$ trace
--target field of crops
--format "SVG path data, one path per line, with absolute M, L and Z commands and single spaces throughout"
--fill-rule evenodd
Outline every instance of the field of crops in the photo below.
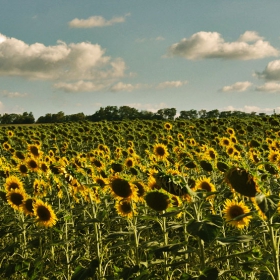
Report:
M 280 132 L 279 117 L 275 115 L 242 119 L 235 118 L 164 121 L 149 121 L 87 122 L 29 126 L 12 126 L 0 127 L 1 151 L 0 164 L 0 243 L 0 279 L 139 279 L 180 280 L 203 279 L 234 279 L 279 280 L 280 220 L 279 216 Z

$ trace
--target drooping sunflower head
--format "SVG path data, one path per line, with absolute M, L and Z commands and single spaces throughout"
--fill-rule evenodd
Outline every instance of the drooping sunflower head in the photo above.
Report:
M 251 174 L 250 176 L 250 173 L 244 169 L 234 167 L 227 171 L 225 175 L 225 180 L 234 190 L 242 195 L 249 197 L 255 197 L 259 190 L 258 186 L 255 180 Z
M 145 199 L 146 202 L 149 207 L 156 211 L 163 211 L 170 207 L 171 203 L 170 197 L 166 194 L 160 191 L 151 191 L 146 194 Z
M 48 203 L 46 203 L 39 199 L 37 199 L 35 203 L 34 205 L 33 203 L 33 208 L 34 214 L 36 218 L 38 225 L 45 227 L 51 227 L 55 225 L 57 221 L 57 217 L 52 208 Z
M 250 212 L 250 210 L 245 204 L 243 201 L 238 202 L 236 201 L 227 199 L 225 202 L 223 211 L 225 219 L 230 225 L 239 229 L 243 229 L 243 228 L 248 226 L 252 217 L 253 216 L 247 215 L 249 216 L 244 215 Z
M 16 189 L 23 190 L 23 184 L 21 180 L 17 177 L 13 175 L 12 175 L 7 178 L 6 177 L 6 181 L 4 185 L 4 186 L 7 192 L 9 192 Z
M 27 197 L 27 196 L 23 189 L 14 189 L 7 193 L 6 198 L 7 196 L 7 201 L 10 205 L 10 206 L 16 210 L 21 211 L 22 211 L 22 206 L 23 202 Z

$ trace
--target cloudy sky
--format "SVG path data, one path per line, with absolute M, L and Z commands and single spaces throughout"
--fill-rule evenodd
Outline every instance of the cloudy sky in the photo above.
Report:
M 0 0 L 0 113 L 14 113 L 33 112 L 36 119 L 47 113 L 56 113 L 61 110 L 67 114 L 83 112 L 87 115 L 91 115 L 101 107 L 127 105 L 141 110 L 156 111 L 162 108 L 176 108 L 178 113 L 182 110 L 234 110 L 272 113 L 274 109 L 280 114 L 280 0 L 258 0 L 178 0 L 174 1 L 168 0 L 84 0 L 80 1 L 68 0 L 47 1 L 39 0 Z

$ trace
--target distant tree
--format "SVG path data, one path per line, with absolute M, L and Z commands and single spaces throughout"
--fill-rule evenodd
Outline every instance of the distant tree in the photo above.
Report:
M 119 114 L 119 118 L 122 120 L 127 119 L 134 120 L 132 119 L 137 119 L 139 117 L 139 113 L 137 109 L 129 107 L 130 106 L 121 106 L 121 108 L 120 106 L 118 112 Z
M 81 113 L 74 114 L 70 115 L 66 115 L 65 117 L 65 121 L 73 122 L 77 122 L 85 120 L 86 117 L 85 117 L 84 113 L 81 112 Z
M 204 109 L 200 109 L 202 110 L 198 111 L 198 114 L 200 118 L 206 118 L 207 114 L 207 111 Z
M 63 111 L 59 111 L 58 113 L 54 114 L 52 114 L 52 122 L 55 123 L 60 123 L 65 121 L 65 115 Z
M 196 119 L 198 118 L 198 114 L 197 110 L 195 110 L 191 109 L 193 110 L 184 111 L 180 111 L 180 116 L 177 118 L 182 119 Z
M 5 113 L 5 114 L 1 116 L 1 124 L 12 124 L 18 117 L 18 115 L 13 113 L 11 114 L 9 114 Z
M 221 113 L 220 111 L 219 118 L 226 118 L 231 116 L 232 112 L 233 111 L 222 111 Z
M 219 110 L 215 109 L 216 110 L 213 110 L 206 112 L 206 116 L 204 117 L 209 118 L 218 118 L 220 114 Z
M 172 120 L 174 120 L 176 113 L 176 109 L 174 108 L 163 108 L 165 109 L 160 109 L 157 111 L 156 116 L 158 116 L 159 119 Z

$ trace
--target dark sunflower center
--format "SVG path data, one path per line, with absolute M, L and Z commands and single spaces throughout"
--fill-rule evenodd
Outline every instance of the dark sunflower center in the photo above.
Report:
M 25 202 L 25 206 L 28 211 L 32 213 L 34 212 L 33 209 L 33 199 L 27 199 Z
M 34 160 L 30 160 L 29 163 L 28 163 L 30 167 L 35 169 L 36 167 L 37 169 L 37 164 Z
M 202 182 L 200 185 L 201 189 L 208 191 L 206 192 L 211 192 L 211 185 L 210 187 L 209 183 L 205 182 Z
M 95 166 L 99 168 L 102 167 L 102 163 L 98 160 L 94 160 L 93 163 Z
M 128 160 L 126 163 L 127 167 L 132 167 L 133 165 L 133 161 L 132 160 Z
M 125 201 L 126 202 L 122 202 L 120 206 L 121 212 L 126 214 L 131 212 L 132 211 L 131 204 L 129 202 Z
M 213 151 L 209 151 L 209 156 L 213 159 L 217 158 L 216 157 L 215 153 Z
M 138 190 L 137 191 L 138 196 L 141 197 L 143 196 L 145 192 L 144 188 L 140 183 L 136 182 L 135 185 L 136 185 Z
M 157 147 L 156 150 L 156 154 L 160 156 L 164 156 L 165 154 L 165 149 L 162 147 Z
M 18 183 L 14 182 L 13 181 L 10 185 L 9 183 L 9 190 L 14 189 L 19 189 L 19 187 Z
M 27 173 L 28 171 L 27 167 L 24 165 L 20 165 L 19 169 L 21 173 Z
M 123 198 L 129 197 L 132 193 L 132 191 L 129 183 L 125 180 L 118 178 L 116 179 L 114 179 L 112 183 L 112 189 L 116 195 L 120 196 L 121 197 L 125 197 Z
M 45 221 L 49 221 L 51 217 L 51 214 L 48 208 L 42 205 L 40 206 L 38 206 L 37 210 L 37 214 L 40 220 Z
M 18 193 L 12 193 L 10 196 L 10 200 L 14 205 L 18 206 L 22 204 L 23 198 L 22 194 Z
M 97 179 L 96 182 L 98 184 L 102 187 L 106 186 L 105 185 L 105 184 L 104 180 L 100 179 Z
M 245 214 L 243 208 L 237 205 L 233 205 L 235 206 L 231 206 L 229 210 L 229 216 L 233 219 L 241 215 Z M 238 219 L 240 220 L 243 218 Z
M 168 207 L 169 201 L 169 197 L 166 195 L 160 192 L 150 192 L 152 193 L 148 193 L 145 198 L 147 205 L 151 208 L 157 211 L 162 211 L 167 209 Z
M 33 155 L 38 157 L 39 155 L 39 151 L 37 147 L 36 146 L 32 146 L 30 149 L 30 151 Z

